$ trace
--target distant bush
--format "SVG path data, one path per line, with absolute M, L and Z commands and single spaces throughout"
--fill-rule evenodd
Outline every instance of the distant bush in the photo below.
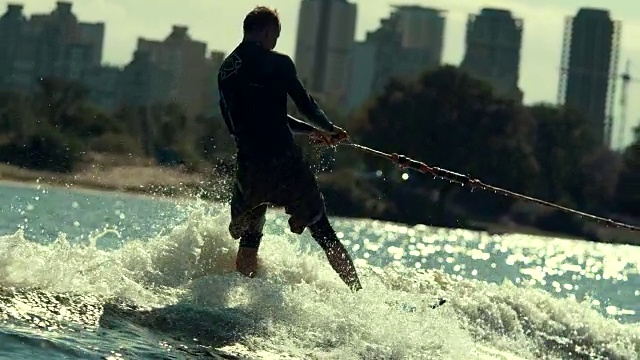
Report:
M 202 158 L 198 152 L 191 147 L 187 146 L 182 146 L 177 149 L 178 154 L 181 156 L 182 161 L 182 165 L 184 165 L 184 170 L 188 173 L 199 173 L 203 168 L 205 162 Z
M 132 154 L 136 155 L 141 153 L 141 147 L 137 140 L 128 135 L 112 133 L 106 133 L 91 140 L 89 144 L 89 149 L 93 151 L 102 153 L 125 154 Z
M 598 236 L 585 226 L 586 222 L 580 217 L 570 213 L 556 210 L 541 215 L 536 218 L 533 225 L 537 228 L 544 231 L 562 233 L 572 235 L 590 240 L 597 240 Z
M 84 151 L 83 147 L 78 139 L 61 134 L 57 129 L 41 129 L 37 132 L 28 136 L 22 141 L 12 141 L 0 147 L 0 160 L 6 163 L 30 169 L 50 171 L 64 173 L 72 172 L 81 159 Z

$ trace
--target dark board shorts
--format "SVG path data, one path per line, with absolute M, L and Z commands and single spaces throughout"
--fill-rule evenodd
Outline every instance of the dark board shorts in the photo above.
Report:
M 238 160 L 238 164 L 231 202 L 231 222 L 229 228 L 231 236 L 235 239 L 247 236 L 261 236 L 264 227 L 266 210 L 268 206 L 284 207 L 285 212 L 289 215 L 289 226 L 292 233 L 300 234 L 308 227 L 325 215 L 325 208 L 324 199 L 317 184 L 315 176 L 299 151 L 293 151 L 288 154 L 268 161 L 256 161 Z

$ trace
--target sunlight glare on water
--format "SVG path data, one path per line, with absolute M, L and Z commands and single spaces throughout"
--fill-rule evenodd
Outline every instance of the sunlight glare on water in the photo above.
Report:
M 0 224 L 0 351 L 11 349 L 15 357 L 63 359 L 71 352 L 79 358 L 104 358 L 118 354 L 148 358 L 209 356 L 220 351 L 243 354 L 248 358 L 479 359 L 599 358 L 636 359 L 640 348 L 638 250 L 632 247 L 518 235 L 490 235 L 479 232 L 404 225 L 367 220 L 332 219 L 339 236 L 354 256 L 365 289 L 353 295 L 346 289 L 307 232 L 301 238 L 286 231 L 287 220 L 277 209 L 268 212 L 257 278 L 246 279 L 233 271 L 236 242 L 228 236 L 228 208 L 194 201 L 178 202 L 113 194 L 13 188 L 0 193 L 0 201 L 6 205 Z M 449 299 L 444 306 L 431 310 L 431 306 L 440 296 Z
M 618 306 L 608 305 L 602 309 L 608 314 L 620 316 L 622 320 L 640 311 L 640 297 L 636 289 L 639 285 L 640 249 L 631 246 L 588 243 L 574 240 L 547 238 L 523 235 L 491 235 L 463 230 L 430 229 L 424 226 L 408 227 L 376 221 L 356 221 L 350 220 L 352 231 L 340 234 L 358 258 L 358 263 L 382 266 L 397 263 L 409 267 L 442 269 L 454 275 L 457 279 L 476 278 L 501 283 L 505 278 L 517 284 L 542 288 L 558 296 L 574 298 L 582 300 L 588 297 L 607 298 L 614 293 Z M 601 286 L 594 288 L 585 285 L 597 280 Z M 601 305 L 601 300 L 593 299 L 593 305 Z M 362 239 L 362 244 L 347 239 Z M 628 320 L 637 321 L 637 316 L 632 316 Z

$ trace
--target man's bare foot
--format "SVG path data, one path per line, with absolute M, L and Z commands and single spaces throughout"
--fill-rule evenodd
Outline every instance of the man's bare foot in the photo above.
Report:
M 245 276 L 250 277 L 254 277 L 257 267 L 257 256 L 258 250 L 253 248 L 239 247 L 236 260 L 236 270 Z

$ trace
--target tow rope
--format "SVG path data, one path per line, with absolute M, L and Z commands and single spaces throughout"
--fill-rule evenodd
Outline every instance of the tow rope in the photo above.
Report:
M 387 153 L 347 141 L 339 143 L 339 145 L 345 145 L 379 157 L 387 159 L 403 169 L 412 169 L 421 173 L 433 175 L 434 177 L 457 183 L 463 186 L 468 186 L 470 190 L 479 189 L 487 191 L 492 191 L 497 194 L 501 194 L 510 197 L 529 201 L 560 210 L 612 226 L 640 232 L 640 227 L 615 221 L 611 219 L 597 216 L 562 206 L 546 201 L 521 194 L 483 183 L 483 182 L 477 179 L 473 179 L 468 176 L 437 167 L 431 166 L 396 153 Z

